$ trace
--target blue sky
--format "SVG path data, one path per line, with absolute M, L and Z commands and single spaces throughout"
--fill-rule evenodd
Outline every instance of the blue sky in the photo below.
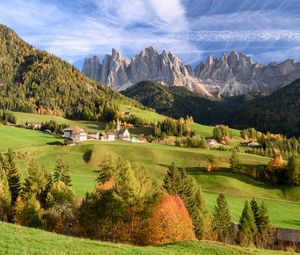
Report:
M 156 47 L 158 51 L 167 50 L 173 51 L 186 63 L 197 63 L 205 58 L 211 53 L 216 56 L 234 49 L 253 56 L 254 60 L 266 63 L 274 61 L 281 61 L 287 58 L 293 58 L 300 61 L 300 0 L 71 0 L 0 0 L 0 22 L 12 28 L 24 39 L 35 46 L 57 55 L 71 62 L 76 62 L 86 56 L 93 54 L 103 55 L 111 52 L 111 48 L 116 48 L 127 57 L 131 57 L 145 47 L 150 45 Z

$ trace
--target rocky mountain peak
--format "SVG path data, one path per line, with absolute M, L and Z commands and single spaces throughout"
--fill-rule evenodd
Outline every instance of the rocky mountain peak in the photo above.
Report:
M 193 91 L 196 91 L 205 96 L 218 95 L 239 95 L 249 93 L 271 92 L 283 86 L 300 77 L 300 64 L 294 61 L 289 59 L 280 64 L 276 63 L 271 63 L 265 66 L 258 62 L 254 63 L 251 57 L 233 50 L 228 55 L 224 52 L 219 58 L 214 58 L 213 55 L 209 55 L 206 62 L 198 64 L 194 69 L 189 65 L 184 65 L 178 57 L 173 52 L 162 51 L 160 55 L 155 48 L 148 46 L 130 60 L 125 57 L 116 49 L 112 49 L 111 55 L 106 55 L 101 64 L 97 56 L 85 59 L 82 71 L 88 76 L 109 86 L 117 90 L 122 90 L 141 81 L 150 80 L 156 81 L 168 86 L 184 86 Z

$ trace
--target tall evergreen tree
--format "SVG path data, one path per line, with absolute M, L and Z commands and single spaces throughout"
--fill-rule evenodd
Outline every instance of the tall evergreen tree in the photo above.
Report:
M 263 201 L 260 206 L 258 211 L 258 215 L 257 224 L 256 224 L 259 231 L 262 231 L 267 230 L 271 228 L 270 221 L 268 214 L 268 211 Z
M 69 167 L 67 163 L 65 161 L 63 157 L 61 157 L 56 161 L 56 165 L 54 173 L 54 182 L 63 181 L 66 185 L 71 186 L 71 178 L 69 172 Z
M 240 243 L 243 245 L 249 245 L 254 243 L 254 238 L 257 231 L 257 227 L 256 226 L 253 212 L 250 205 L 249 204 L 247 200 L 245 203 L 245 204 L 240 221 Z
M 163 187 L 168 193 L 172 195 L 179 194 L 183 188 L 182 175 L 181 171 L 175 166 L 175 163 L 172 163 L 171 167 L 170 165 L 164 179 Z
M 107 181 L 115 174 L 116 168 L 115 164 L 111 157 L 109 157 L 107 158 L 101 162 L 99 166 L 98 165 L 99 169 L 100 170 L 96 171 L 98 174 L 98 175 L 96 179 L 98 183 L 102 183 L 103 184 Z M 119 162 L 121 161 L 120 157 L 117 162 Z
M 300 165 L 297 161 L 297 157 L 296 154 L 293 154 L 293 155 L 289 157 L 287 167 L 287 172 L 288 182 L 292 185 L 300 185 Z
M 166 191 L 170 194 L 174 195 L 178 195 L 181 197 L 185 204 L 192 219 L 194 225 L 194 229 L 197 236 L 200 239 L 209 235 L 209 226 L 210 222 L 209 215 L 200 185 L 196 183 L 195 179 L 192 177 L 187 175 L 185 171 L 176 167 L 174 163 L 170 167 L 165 177 L 163 186 Z
M 269 246 L 272 241 L 272 230 L 269 217 L 268 215 L 268 211 L 264 203 L 262 202 L 258 210 L 258 216 L 256 221 L 257 231 L 256 245 L 260 247 L 265 248 L 269 247 Z
M 222 193 L 220 193 L 217 199 L 217 203 L 215 206 L 213 215 L 212 228 L 215 234 L 218 241 L 222 241 L 222 242 L 226 241 L 227 235 L 228 237 L 228 232 L 229 226 L 232 221 L 229 208 L 225 197 Z
M 41 201 L 45 190 L 47 187 L 48 181 L 48 177 L 46 173 L 44 168 L 40 166 L 37 162 L 32 159 L 31 160 L 28 165 L 27 170 L 27 175 L 25 180 L 24 191 L 24 195 L 26 199 L 33 197 Z
M 259 207 L 255 199 L 253 198 L 250 203 L 252 211 L 253 211 L 254 219 L 255 219 L 255 223 L 256 225 L 258 224 L 259 216 Z
M 234 171 L 236 172 L 237 171 L 241 170 L 241 163 L 239 157 L 238 152 L 236 148 L 234 148 L 231 155 L 230 160 L 229 158 L 230 164 L 230 168 Z
M 6 174 L 0 162 L 0 221 L 7 221 L 10 217 L 10 212 L 11 198 L 11 194 L 10 194 L 8 182 Z
M 18 196 L 20 195 L 22 188 L 21 183 L 19 170 L 17 169 L 16 164 L 15 154 L 10 148 L 6 156 L 7 168 L 7 177 L 11 194 L 11 201 L 12 205 L 14 205 L 16 201 Z

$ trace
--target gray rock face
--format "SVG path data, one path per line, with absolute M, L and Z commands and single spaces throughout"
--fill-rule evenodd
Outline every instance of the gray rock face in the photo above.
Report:
M 160 54 L 152 47 L 148 47 L 144 49 L 130 60 L 124 57 L 115 49 L 112 50 L 112 55 L 106 55 L 101 65 L 99 60 L 96 56 L 85 59 L 82 72 L 86 75 L 117 90 L 123 90 L 141 81 L 147 80 L 151 80 L 162 83 L 163 85 L 170 86 L 184 86 L 193 91 L 196 91 L 202 95 L 210 97 L 212 96 L 206 89 L 199 79 L 194 76 L 192 68 L 183 64 L 173 53 L 164 51 Z
M 141 81 L 148 80 L 153 80 L 167 86 L 184 86 L 205 96 L 220 95 L 232 96 L 249 93 L 272 92 L 286 85 L 300 77 L 300 63 L 291 60 L 287 60 L 280 64 L 274 63 L 264 66 L 259 63 L 253 63 L 252 59 L 244 54 L 233 51 L 228 55 L 224 54 L 218 58 L 214 58 L 211 54 L 205 63 L 201 63 L 193 70 L 190 65 L 184 65 L 176 55 L 170 52 L 163 51 L 160 55 L 153 47 L 147 47 L 130 60 L 122 56 L 117 50 L 112 49 L 112 55 L 106 55 L 101 64 L 97 56 L 85 59 L 82 72 L 86 75 L 117 90 L 123 90 Z
M 300 63 L 298 63 L 293 60 L 287 60 L 280 64 L 274 63 L 270 63 L 269 65 L 265 66 L 259 63 L 253 63 L 252 58 L 241 53 L 239 54 L 233 50 L 228 57 L 224 54 L 219 58 L 208 57 L 206 63 L 200 63 L 195 69 L 195 76 L 197 77 L 205 84 L 208 91 L 214 94 L 231 96 L 249 93 L 272 92 L 286 85 L 300 77 Z

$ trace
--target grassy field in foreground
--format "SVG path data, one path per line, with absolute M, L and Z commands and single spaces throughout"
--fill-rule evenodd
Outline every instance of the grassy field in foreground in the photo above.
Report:
M 158 254 L 171 255 L 190 255 L 194 254 L 203 255 L 242 255 L 246 254 L 269 255 L 281 255 L 288 254 L 284 252 L 242 248 L 217 244 L 218 243 L 191 241 L 181 242 L 163 246 L 153 247 L 141 247 L 119 244 L 114 244 L 88 240 L 64 236 L 39 230 L 22 227 L 6 223 L 0 222 L 0 254 L 17 255 L 38 255 L 42 254 L 47 255 L 62 255 L 69 254 L 76 255 L 87 254 L 91 255 L 95 254 L 108 255 L 154 255 Z
M 244 202 L 246 198 L 251 199 L 252 197 L 261 198 L 267 203 L 272 221 L 275 226 L 294 228 L 300 229 L 300 223 L 298 217 L 300 213 L 300 187 L 290 188 L 282 186 L 276 186 L 247 177 L 242 175 L 231 173 L 225 170 L 209 173 L 204 170 L 207 163 L 207 156 L 213 156 L 219 167 L 228 167 L 228 160 L 231 152 L 197 149 L 190 149 L 171 146 L 144 143 L 140 144 L 119 142 L 104 142 L 96 141 L 83 143 L 79 146 L 70 147 L 55 145 L 63 140 L 41 132 L 5 126 L 0 126 L 0 151 L 6 151 L 10 146 L 19 153 L 27 152 L 31 152 L 37 160 L 49 170 L 53 171 L 55 166 L 55 162 L 62 154 L 70 167 L 73 187 L 78 195 L 84 196 L 86 192 L 91 191 L 95 184 L 96 170 L 100 161 L 108 155 L 116 157 L 120 156 L 132 162 L 145 165 L 153 175 L 161 182 L 167 168 L 174 161 L 178 166 L 187 168 L 188 173 L 194 175 L 202 187 L 205 192 L 208 204 L 212 210 L 217 195 L 210 192 L 223 192 L 227 195 L 234 218 L 237 220 L 241 212 Z M 242 163 L 247 167 L 257 167 L 268 162 L 269 158 L 246 154 L 241 154 Z M 18 165 L 21 170 L 25 171 L 24 160 L 19 160 Z M 298 204 L 289 203 L 287 200 L 298 200 Z

